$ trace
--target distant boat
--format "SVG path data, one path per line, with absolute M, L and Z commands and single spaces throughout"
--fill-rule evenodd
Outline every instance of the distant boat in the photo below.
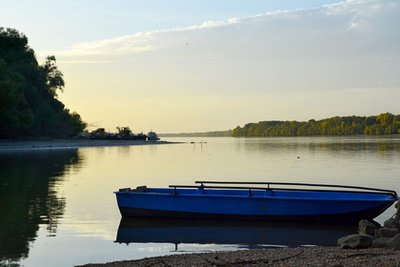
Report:
M 155 141 L 160 140 L 160 139 L 156 133 L 152 131 L 148 132 L 148 136 L 147 134 L 148 140 L 150 140 Z
M 373 219 L 382 213 L 399 199 L 395 191 L 381 189 L 351 186 L 292 183 L 257 182 L 231 182 L 197 181 L 195 186 L 170 185 L 169 188 L 149 188 L 141 186 L 135 189 L 125 188 L 115 192 L 120 212 L 123 217 L 172 218 L 201 219 L 246 220 L 281 221 L 300 221 L 323 222 L 353 223 L 363 219 Z

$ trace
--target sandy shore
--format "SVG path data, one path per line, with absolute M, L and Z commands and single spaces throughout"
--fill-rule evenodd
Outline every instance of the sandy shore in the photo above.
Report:
M 0 152 L 13 151 L 22 151 L 52 149 L 67 149 L 72 148 L 95 147 L 118 146 L 152 145 L 165 144 L 170 144 L 175 142 L 161 141 L 152 141 L 130 140 L 96 140 L 74 139 L 70 139 L 66 140 L 57 140 L 35 141 L 8 141 L 0 140 Z
M 150 266 L 154 267 L 177 266 L 298 266 L 349 266 L 353 267 L 358 266 L 362 267 L 373 266 L 382 266 L 389 267 L 400 266 L 400 251 L 381 248 L 376 248 L 349 250 L 345 250 L 338 247 L 301 247 L 297 248 L 282 248 L 260 249 L 244 250 L 229 252 L 202 253 L 174 255 L 159 257 L 147 258 L 129 261 L 120 261 L 101 264 L 87 264 L 81 266 L 88 267 L 109 267 Z

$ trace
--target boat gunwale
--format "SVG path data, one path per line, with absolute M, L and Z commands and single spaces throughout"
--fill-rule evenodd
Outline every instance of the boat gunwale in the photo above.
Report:
M 272 182 L 234 182 L 212 181 L 196 181 L 195 183 L 201 184 L 197 186 L 183 185 L 169 185 L 169 187 L 174 189 L 181 188 L 214 189 L 227 189 L 242 190 L 246 189 L 249 190 L 249 195 L 251 195 L 251 190 L 282 191 L 289 191 L 312 192 L 327 192 L 350 193 L 358 193 L 377 194 L 390 195 L 394 197 L 397 201 L 399 198 L 396 191 L 392 190 L 382 189 L 376 188 L 355 186 L 339 185 L 323 184 L 301 183 L 294 183 Z M 331 188 L 356 189 L 359 191 L 351 190 L 339 190 L 317 189 L 286 188 L 278 187 L 272 189 L 271 185 L 296 186 Z M 204 185 L 205 183 L 216 184 L 225 184 L 248 185 L 267 185 L 267 187 L 240 186 L 216 186 Z
M 340 197 L 329 196 L 325 197 L 317 196 L 294 196 L 272 195 L 255 195 L 243 194 L 239 195 L 231 194 L 201 194 L 194 192 L 182 192 L 183 188 L 178 191 L 171 188 L 169 192 L 157 192 L 151 191 L 141 192 L 137 192 L 133 190 L 129 191 L 117 191 L 113 193 L 118 194 L 126 194 L 148 196 L 171 197 L 184 197 L 213 198 L 248 198 L 270 200 L 296 200 L 296 199 L 304 201 L 337 201 L 341 202 L 350 201 L 365 202 L 372 201 L 376 201 L 383 202 L 381 201 L 393 202 L 397 200 L 390 194 L 370 192 L 364 192 L 334 191 L 327 191 L 305 190 L 301 190 L 301 192 L 334 193 L 357 194 L 363 194 L 378 195 L 387 196 L 387 198 L 362 198 Z M 163 188 L 147 188 L 150 190 L 167 190 L 169 189 Z M 272 191 L 284 191 L 286 190 L 275 189 L 269 189 Z M 287 190 L 289 192 L 292 190 Z

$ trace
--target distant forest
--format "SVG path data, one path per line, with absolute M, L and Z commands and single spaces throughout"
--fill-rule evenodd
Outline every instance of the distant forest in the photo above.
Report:
M 28 45 L 28 38 L 14 29 L 0 27 L 0 139 L 14 139 L 47 137 L 62 138 L 74 136 L 83 131 L 86 127 L 86 123 L 82 121 L 80 115 L 65 108 L 64 104 L 59 101 L 57 96 L 58 92 L 62 92 L 65 85 L 63 78 L 63 74 L 58 70 L 55 56 L 48 56 L 42 65 L 38 64 L 34 51 Z
M 229 130 L 225 131 L 216 131 L 204 132 L 186 133 L 173 133 L 159 134 L 160 137 L 221 137 L 232 136 L 232 130 Z
M 383 113 L 377 116 L 370 116 L 366 117 L 356 116 L 350 116 L 342 117 L 338 116 L 317 121 L 312 119 L 307 122 L 289 121 L 261 121 L 257 123 L 249 123 L 242 127 L 239 126 L 232 131 L 232 136 L 237 137 L 252 137 L 275 136 L 306 136 L 329 135 L 351 135 L 366 134 L 371 135 L 394 134 L 400 134 L 400 115 L 394 115 L 390 113 Z

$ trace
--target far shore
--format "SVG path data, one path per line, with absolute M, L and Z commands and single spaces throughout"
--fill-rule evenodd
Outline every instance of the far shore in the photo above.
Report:
M 99 147 L 122 146 L 152 145 L 171 144 L 179 143 L 180 142 L 157 141 L 130 140 L 103 140 L 81 139 L 64 139 L 62 140 L 32 140 L 22 141 L 4 140 L 0 140 L 0 152 L 24 151 L 39 150 L 67 149 L 73 149 L 89 147 Z

